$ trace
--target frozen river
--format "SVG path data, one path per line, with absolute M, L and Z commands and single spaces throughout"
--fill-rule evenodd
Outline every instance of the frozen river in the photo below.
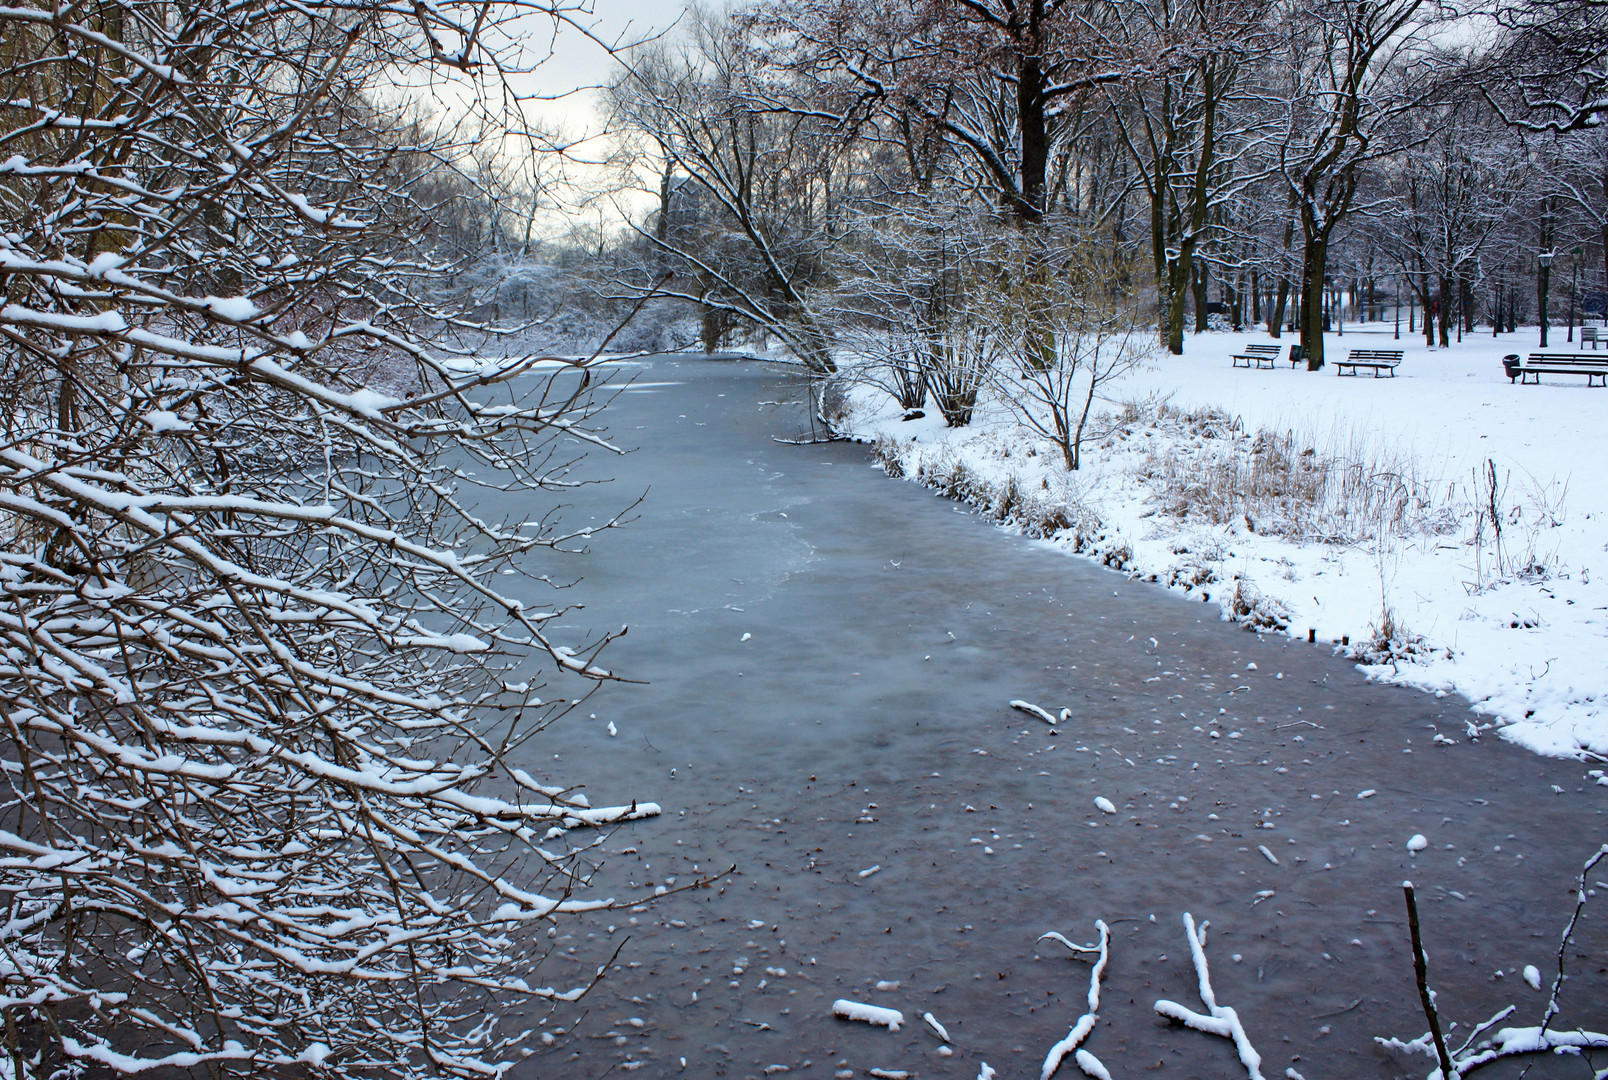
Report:
M 736 867 L 712 886 L 561 924 L 538 978 L 572 986 L 619 949 L 613 968 L 578 1010 L 545 1021 L 556 1037 L 515 1074 L 522 1077 L 871 1075 L 975 1078 L 985 1060 L 1002 1078 L 1037 1077 L 1046 1052 L 1086 1010 L 1089 963 L 1038 937 L 1049 930 L 1088 944 L 1101 918 L 1113 931 L 1099 1023 L 1083 1045 L 1116 1076 L 1243 1077 L 1232 1044 L 1157 1017 L 1157 997 L 1203 1011 L 1181 919 L 1211 920 L 1207 951 L 1218 1001 L 1239 1010 L 1269 1078 L 1293 1068 L 1308 1080 L 1427 1075 L 1432 1062 L 1379 1049 L 1372 1036 L 1423 1034 L 1400 883 L 1416 882 L 1441 1013 L 1465 1028 L 1514 1003 L 1513 1024 L 1537 1024 L 1546 1000 L 1520 978 L 1530 963 L 1550 978 L 1580 865 L 1607 836 L 1608 793 L 1581 764 L 1540 759 L 1490 738 L 1467 741 L 1462 702 L 1371 684 L 1326 650 L 1221 624 L 1215 610 L 1007 534 L 918 487 L 885 479 L 860 445 L 776 443 L 807 429 L 797 390 L 783 374 L 761 365 L 666 356 L 644 365 L 606 414 L 613 439 L 636 452 L 582 466 L 614 481 L 579 493 L 565 520 L 583 526 L 647 493 L 628 528 L 596 536 L 568 599 L 585 604 L 555 636 L 631 626 L 606 655 L 607 665 L 642 684 L 608 686 L 532 745 L 526 766 L 543 777 L 584 785 L 594 804 L 658 800 L 665 814 L 607 835 L 595 887 L 624 900 Z M 1592 902 L 1570 955 L 1563 1021 L 1608 1030 L 1608 894 Z M 838 997 L 903 1011 L 898 1032 L 832 1017 Z M 1521 1060 L 1480 1074 L 1588 1077 L 1581 1060 Z M 1058 731 L 1007 704 L 1014 698 L 1071 713 Z M 948 1030 L 947 1043 L 920 1019 L 928 1011 Z

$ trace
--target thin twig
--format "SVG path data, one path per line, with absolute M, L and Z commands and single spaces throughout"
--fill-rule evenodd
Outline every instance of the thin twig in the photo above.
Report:
M 1427 956 L 1422 946 L 1419 919 L 1414 888 L 1411 882 L 1407 881 L 1402 885 L 1407 907 L 1411 940 L 1414 956 L 1415 977 L 1420 997 L 1430 1028 L 1443 1080 L 1457 1080 L 1459 1075 L 1454 1068 L 1445 1042 L 1433 996 L 1427 981 Z

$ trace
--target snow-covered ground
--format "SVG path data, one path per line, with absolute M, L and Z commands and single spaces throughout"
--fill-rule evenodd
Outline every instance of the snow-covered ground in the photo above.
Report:
M 971 427 L 946 429 L 935 409 L 909 422 L 886 392 L 864 383 L 849 391 L 846 427 L 857 437 L 876 441 L 890 471 L 956 494 L 1058 547 L 1091 557 L 1220 607 L 1226 617 L 1348 649 L 1378 678 L 1467 697 L 1475 704 L 1470 733 L 1495 725 L 1505 737 L 1543 754 L 1608 757 L 1608 389 L 1587 387 L 1584 376 L 1548 376 L 1542 385 L 1510 385 L 1499 358 L 1537 348 L 1533 327 L 1493 340 L 1488 331 L 1442 351 L 1426 349 L 1421 339 L 1373 324 L 1328 339 L 1330 361 L 1352 348 L 1403 348 L 1406 356 L 1394 379 L 1337 377 L 1332 364 L 1316 374 L 1282 361 L 1272 370 L 1231 367 L 1229 355 L 1264 334 L 1191 335 L 1183 357 L 1162 356 L 1101 390 L 1081 470 L 1068 474 L 1051 445 L 1034 439 L 1002 406 L 984 401 Z M 1550 348 L 1572 349 L 1559 328 Z

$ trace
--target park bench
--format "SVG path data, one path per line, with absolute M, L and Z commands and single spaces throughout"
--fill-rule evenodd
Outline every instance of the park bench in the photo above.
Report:
M 1345 361 L 1335 361 L 1336 375 L 1346 374 L 1344 369 L 1349 367 L 1353 376 L 1357 376 L 1359 368 L 1372 368 L 1374 377 L 1379 378 L 1382 372 L 1388 372 L 1394 378 L 1394 370 L 1402 362 L 1403 350 L 1353 349 Z
M 1608 386 L 1608 358 L 1589 358 L 1567 353 L 1531 353 L 1522 363 L 1518 355 L 1510 354 L 1503 358 L 1504 369 L 1511 382 L 1533 382 L 1538 385 L 1541 374 L 1586 374 L 1588 387 L 1599 384 Z
M 1599 340 L 1599 328 L 1592 326 L 1581 326 L 1579 342 L 1581 351 L 1589 340 L 1592 345 L 1593 351 L 1596 351 Z
M 1248 368 L 1266 366 L 1272 369 L 1278 359 L 1283 346 L 1274 344 L 1247 344 L 1242 352 L 1232 355 L 1232 366 L 1244 366 Z M 1244 365 L 1239 364 L 1241 360 L 1245 361 Z

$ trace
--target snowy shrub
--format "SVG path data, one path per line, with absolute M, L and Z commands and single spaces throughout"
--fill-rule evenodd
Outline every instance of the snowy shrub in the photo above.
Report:
M 899 478 L 905 475 L 904 455 L 907 451 L 909 444 L 904 440 L 898 439 L 885 434 L 879 434 L 872 447 L 873 458 L 881 465 L 886 475 L 892 478 Z
M 1474 581 L 1468 585 L 1470 593 L 1479 593 L 1513 579 L 1534 584 L 1551 578 L 1556 553 L 1543 550 L 1543 539 L 1549 531 L 1562 525 L 1567 487 L 1565 483 L 1540 484 L 1531 478 L 1515 492 L 1511 471 L 1500 474 L 1494 462 L 1489 460 L 1474 472 L 1471 484 L 1463 485 L 1468 539 L 1464 542 L 1472 549 Z
M 1130 544 L 1119 536 L 1110 543 L 1102 548 L 1099 553 L 1099 561 L 1110 568 L 1117 570 L 1126 570 L 1133 560 L 1133 552 Z
M 920 409 L 924 406 L 927 394 L 926 373 L 919 347 L 912 346 L 891 352 L 876 368 L 883 377 L 883 384 L 903 409 L 908 410 Z
M 1368 637 L 1351 648 L 1351 655 L 1363 663 L 1377 665 L 1421 661 L 1427 658 L 1433 651 L 1423 637 L 1409 632 L 1399 624 L 1394 608 L 1387 606 L 1382 609 L 1379 619 L 1370 624 Z
M 980 390 L 986 381 L 995 362 L 992 344 L 983 332 L 965 326 L 948 333 L 926 356 L 926 381 L 931 398 L 950 427 L 963 427 L 970 424 Z
M 1169 586 L 1180 587 L 1186 590 L 1217 581 L 1217 576 L 1214 561 L 1203 556 L 1198 558 L 1187 558 L 1172 564 L 1158 580 Z
M 1276 598 L 1264 596 L 1248 578 L 1237 575 L 1235 579 L 1234 590 L 1224 603 L 1226 616 L 1250 628 L 1280 631 L 1287 629 L 1291 620 L 1291 615 L 1287 607 Z
M 530 978 L 549 920 L 607 902 L 583 898 L 563 832 L 656 813 L 651 803 L 606 809 L 523 771 L 528 739 L 609 674 L 598 663 L 606 639 L 555 641 L 547 628 L 562 612 L 526 577 L 517 597 L 496 584 L 501 569 L 550 561 L 565 538 L 547 515 L 565 482 L 570 439 L 606 446 L 590 429 L 592 374 L 581 366 L 517 384 L 529 364 L 466 377 L 433 341 L 453 317 L 421 298 L 440 282 L 447 217 L 464 209 L 466 181 L 438 168 L 455 150 L 371 103 L 368 90 L 448 64 L 497 71 L 476 34 L 509 40 L 510 17 L 542 9 L 442 0 L 401 19 L 390 4 L 258 1 L 180 6 L 123 0 L 87 8 L 22 5 L 0 9 L 3 93 L 0 364 L 8 396 L 0 460 L 0 718 L 5 730 L 0 1001 L 5 1076 L 47 1077 L 59 1069 L 166 1075 L 491 1076 L 519 1057 L 522 1032 L 500 1030 L 495 999 L 536 1004 L 571 998 L 585 986 L 546 987 Z M 526 508 L 510 521 L 476 513 L 474 484 L 520 496 Z

